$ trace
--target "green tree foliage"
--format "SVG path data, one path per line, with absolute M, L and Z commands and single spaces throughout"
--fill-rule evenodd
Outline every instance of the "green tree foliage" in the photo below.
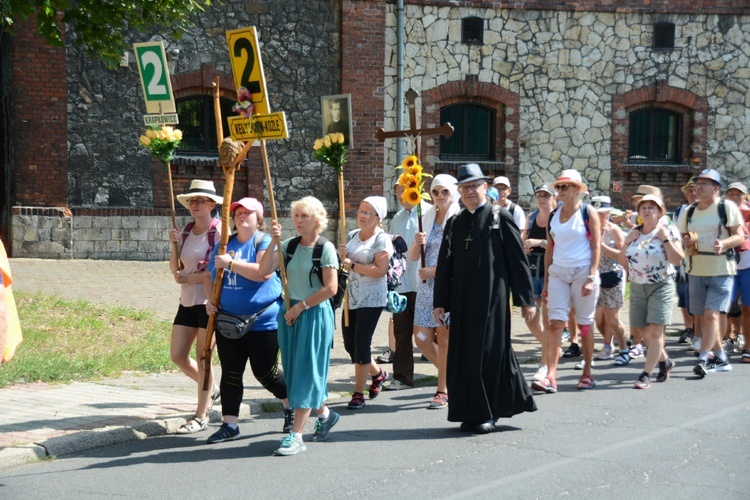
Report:
M 170 33 L 173 37 L 179 39 L 183 30 L 191 23 L 190 16 L 210 5 L 212 0 L 6 0 L 0 0 L 0 13 L 2 17 L 2 24 L 0 28 L 0 37 L 13 33 L 14 23 L 36 16 L 38 23 L 38 31 L 48 44 L 62 46 L 62 29 L 67 26 L 68 42 L 80 46 L 84 46 L 93 57 L 98 57 L 109 67 L 115 67 L 124 53 L 130 48 L 124 37 L 128 30 L 146 32 L 155 29 L 163 30 L 164 34 Z

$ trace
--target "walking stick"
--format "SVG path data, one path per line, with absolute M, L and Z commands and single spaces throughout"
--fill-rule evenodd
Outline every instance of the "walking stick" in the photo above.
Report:
M 176 221 L 175 210 L 174 194 L 172 177 L 171 170 L 171 165 L 168 160 L 166 163 L 166 168 L 168 175 L 169 186 L 170 200 L 171 216 L 172 228 L 178 229 Z M 173 247 L 176 254 L 177 262 L 177 266 L 178 270 L 182 270 L 184 267 L 180 259 L 180 248 L 177 243 L 178 242 L 173 242 Z
M 260 140 L 261 153 L 266 181 L 268 190 L 272 219 L 278 222 L 273 186 L 270 170 L 266 145 L 266 141 L 263 139 Z M 281 279 L 286 310 L 289 311 L 290 307 L 290 302 L 288 290 L 288 284 L 281 243 L 276 237 L 272 237 L 277 248 L 280 274 Z
M 229 236 L 229 220 L 235 173 L 252 145 L 251 140 L 244 144 L 228 138 L 223 140 L 219 148 L 219 162 L 225 177 L 225 181 L 223 194 L 224 200 L 221 211 L 221 234 L 218 255 L 225 255 Z M 204 374 L 202 390 L 207 391 L 210 379 L 213 337 L 215 328 L 216 314 L 211 314 L 208 321 L 202 360 L 204 368 Z M 221 140 L 223 129 L 221 115 L 219 79 L 217 76 L 213 81 L 214 93 L 214 108 L 217 132 L 217 140 Z M 224 268 L 217 268 L 212 291 L 212 303 L 218 306 L 221 294 L 224 272 Z
M 338 173 L 338 183 L 340 215 L 340 244 L 346 244 L 346 222 L 345 203 L 344 192 L 343 167 Z M 343 300 L 344 320 L 344 326 L 349 327 L 348 289 L 348 286 L 345 291 Z

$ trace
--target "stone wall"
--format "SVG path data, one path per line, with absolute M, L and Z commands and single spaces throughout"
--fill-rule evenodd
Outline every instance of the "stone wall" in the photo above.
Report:
M 518 185 L 516 191 L 525 206 L 530 204 L 534 185 L 554 179 L 563 168 L 579 169 L 595 194 L 610 194 L 613 176 L 627 175 L 627 188 L 645 179 L 664 184 L 677 202 L 677 186 L 692 172 L 706 167 L 719 169 L 730 181 L 747 179 L 750 175 L 750 92 L 750 11 L 745 16 L 630 12 L 595 12 L 482 8 L 478 2 L 464 2 L 478 7 L 429 6 L 424 2 L 406 5 L 405 88 L 413 87 L 424 96 L 446 85 L 472 80 L 498 87 L 520 96 L 517 156 L 499 160 L 517 164 Z M 693 151 L 706 150 L 704 156 L 688 154 L 683 165 L 655 166 L 648 172 L 626 171 L 612 162 L 612 141 L 618 134 L 627 133 L 627 129 L 613 129 L 613 101 L 619 96 L 643 87 L 656 87 L 658 82 L 708 102 L 707 126 L 695 131 Z M 395 127 L 395 6 L 389 4 L 387 17 L 385 129 Z M 675 50 L 661 51 L 652 49 L 653 23 L 664 20 L 676 24 Z M 461 44 L 461 20 L 469 15 L 485 19 L 484 45 Z M 437 163 L 438 140 L 423 140 L 422 157 L 428 168 Z M 392 147 L 387 148 L 386 165 L 396 162 Z M 429 117 L 431 110 L 422 103 L 417 116 Z M 506 124 L 506 137 L 515 133 L 511 124 Z M 611 193 L 622 202 L 623 193 Z M 439 124 L 426 122 L 425 127 Z

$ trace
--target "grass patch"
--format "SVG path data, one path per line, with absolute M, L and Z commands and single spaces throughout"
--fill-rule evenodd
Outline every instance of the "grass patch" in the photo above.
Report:
M 85 301 L 70 301 L 37 293 L 14 292 L 23 331 L 24 339 L 13 359 L 0 370 L 0 387 L 21 383 L 36 382 L 67 382 L 75 380 L 90 380 L 105 377 L 117 377 L 124 371 L 135 371 L 152 373 L 165 371 L 174 368 L 170 358 L 169 350 L 171 323 L 156 318 L 149 312 L 130 308 L 97 306 Z

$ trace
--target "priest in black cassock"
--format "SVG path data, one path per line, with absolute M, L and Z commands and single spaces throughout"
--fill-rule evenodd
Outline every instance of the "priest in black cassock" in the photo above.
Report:
M 461 423 L 462 432 L 487 433 L 494 431 L 496 420 L 536 409 L 530 388 L 526 382 L 511 345 L 509 295 L 512 290 L 515 305 L 521 306 L 524 318 L 531 318 L 535 311 L 531 274 L 519 230 L 507 210 L 491 204 L 485 196 L 488 180 L 477 163 L 459 166 L 457 178 L 460 195 L 465 208 L 446 223 L 436 271 L 434 293 L 434 315 L 438 322 L 448 322 L 450 329 L 447 368 L 447 387 L 450 400 L 447 420 Z

